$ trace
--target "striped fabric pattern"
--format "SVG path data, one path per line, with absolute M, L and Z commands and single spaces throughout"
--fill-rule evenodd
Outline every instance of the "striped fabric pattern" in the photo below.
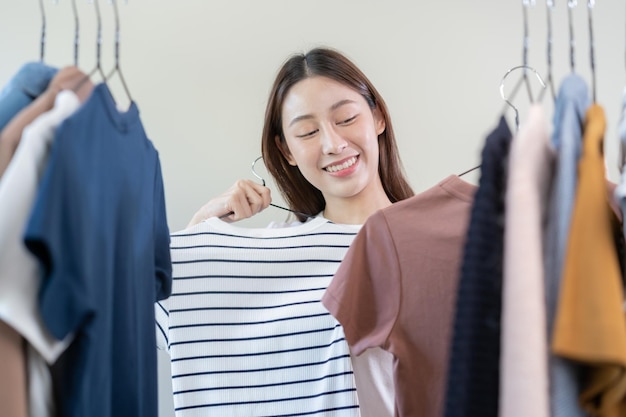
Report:
M 217 219 L 210 219 L 194 227 L 172 235 L 171 249 L 174 281 L 172 297 L 156 305 L 158 343 L 170 353 L 176 417 L 215 416 L 359 416 L 359 410 L 349 351 L 342 328 L 319 301 L 358 230 L 357 226 L 336 225 L 320 217 L 298 226 L 276 229 L 249 229 L 232 226 Z

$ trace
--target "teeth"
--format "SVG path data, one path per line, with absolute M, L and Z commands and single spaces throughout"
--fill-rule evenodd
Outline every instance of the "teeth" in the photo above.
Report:
M 325 169 L 329 172 L 335 172 L 346 169 L 353 165 L 356 161 L 358 157 L 355 156 L 344 162 L 343 164 L 330 166 Z

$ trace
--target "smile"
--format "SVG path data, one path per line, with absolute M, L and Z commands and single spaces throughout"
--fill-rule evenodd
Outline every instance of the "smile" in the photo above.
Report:
M 355 156 L 351 158 L 340 164 L 336 165 L 332 165 L 325 168 L 324 169 L 329 172 L 336 172 L 347 169 L 348 168 L 352 166 L 356 163 L 358 156 Z

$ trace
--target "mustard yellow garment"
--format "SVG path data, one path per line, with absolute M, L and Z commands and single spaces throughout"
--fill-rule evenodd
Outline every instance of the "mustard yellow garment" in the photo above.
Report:
M 609 417 L 626 417 L 626 321 L 623 308 L 624 297 L 618 258 L 612 232 L 614 217 L 608 201 L 603 153 L 603 140 L 606 124 L 603 108 L 593 105 L 587 110 L 583 141 L 583 152 L 578 165 L 579 178 L 568 243 L 552 341 L 552 350 L 556 354 L 585 365 L 587 370 L 579 399 L 584 409 L 592 416 Z

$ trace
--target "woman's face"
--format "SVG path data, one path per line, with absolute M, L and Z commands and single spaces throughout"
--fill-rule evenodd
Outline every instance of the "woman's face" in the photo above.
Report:
M 357 200 L 378 197 L 384 192 L 378 172 L 379 158 L 378 135 L 385 130 L 385 121 L 377 109 L 372 110 L 362 96 L 354 90 L 334 80 L 320 76 L 314 76 L 296 83 L 289 91 L 285 99 L 282 110 L 282 125 L 287 147 L 282 146 L 283 153 L 291 165 L 297 166 L 305 178 L 323 194 L 327 207 L 335 201 L 346 199 Z

